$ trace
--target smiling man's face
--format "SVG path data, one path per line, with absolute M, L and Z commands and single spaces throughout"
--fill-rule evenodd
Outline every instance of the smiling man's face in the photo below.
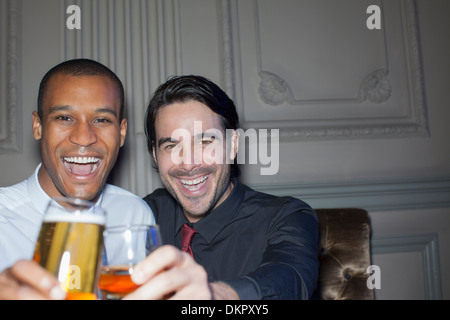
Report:
M 162 107 L 157 114 L 155 124 L 156 139 L 153 154 L 162 182 L 166 188 L 182 207 L 185 215 L 192 223 L 199 220 L 223 202 L 229 195 L 233 187 L 230 182 L 230 164 L 227 164 L 226 157 L 233 159 L 236 155 L 237 150 L 232 147 L 227 155 L 225 136 L 220 117 L 204 104 L 196 101 L 190 101 L 181 103 L 175 103 Z M 222 150 L 223 159 L 217 159 L 215 153 L 205 152 L 206 148 L 213 151 L 214 147 Z M 188 134 L 184 137 L 172 137 L 176 130 L 182 130 Z M 219 130 L 223 133 L 215 137 L 204 133 L 208 131 Z M 173 151 L 181 157 L 181 163 L 173 162 Z M 195 129 L 195 124 L 201 123 L 202 132 L 198 133 Z
M 113 82 L 105 76 L 74 76 L 63 74 L 56 74 L 49 81 L 47 90 L 42 103 L 42 120 L 35 111 L 33 117 L 33 135 L 36 140 L 41 140 L 42 165 L 38 174 L 39 182 L 44 190 L 50 197 L 63 196 L 70 196 L 92 201 L 96 200 L 117 158 L 119 150 L 125 139 L 127 128 L 127 123 L 125 119 L 119 121 L 120 107 L 120 97 Z

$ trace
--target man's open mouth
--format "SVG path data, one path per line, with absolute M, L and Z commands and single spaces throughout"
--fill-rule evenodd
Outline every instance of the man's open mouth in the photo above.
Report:
M 72 174 L 77 175 L 88 175 L 94 173 L 98 166 L 100 159 L 95 157 L 64 157 L 63 162 L 65 166 Z
M 180 179 L 180 181 L 185 188 L 190 191 L 195 191 L 201 188 L 206 182 L 209 176 L 207 175 L 208 176 L 201 177 L 191 180 Z

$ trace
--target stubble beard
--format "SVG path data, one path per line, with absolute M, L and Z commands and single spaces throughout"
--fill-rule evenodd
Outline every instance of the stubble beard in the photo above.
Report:
M 217 186 L 213 191 L 209 190 L 206 194 L 198 196 L 191 196 L 188 198 L 182 196 L 178 196 L 175 190 L 169 182 L 162 176 L 160 176 L 163 184 L 168 191 L 175 199 L 182 208 L 183 212 L 190 222 L 191 221 L 196 222 L 208 215 L 213 210 L 220 199 L 230 185 L 230 176 L 231 172 L 229 166 L 228 169 L 223 172 L 223 176 L 218 178 Z M 201 174 L 209 174 L 208 179 L 211 179 L 218 170 L 212 166 L 210 168 L 197 170 L 195 169 L 188 173 L 183 173 L 184 176 L 193 176 Z M 177 177 L 181 172 L 175 169 L 173 172 L 169 172 L 169 176 L 174 179 L 178 179 Z M 207 182 L 211 184 L 211 181 Z M 188 206 L 186 202 L 188 202 Z

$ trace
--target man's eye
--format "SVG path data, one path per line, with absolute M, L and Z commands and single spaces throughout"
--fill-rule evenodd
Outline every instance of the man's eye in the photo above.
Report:
M 61 115 L 61 116 L 54 117 L 56 118 L 54 119 L 65 121 L 71 121 L 72 119 L 68 116 Z
M 213 143 L 215 141 L 215 137 L 207 137 L 209 138 L 204 138 L 201 140 L 201 144 L 205 144 L 203 145 Z
M 98 118 L 100 119 L 96 119 L 95 122 L 98 123 L 111 123 L 111 121 L 109 119 L 105 118 Z
M 168 144 L 164 146 L 163 149 L 166 150 L 171 150 L 172 149 L 177 145 L 173 144 Z

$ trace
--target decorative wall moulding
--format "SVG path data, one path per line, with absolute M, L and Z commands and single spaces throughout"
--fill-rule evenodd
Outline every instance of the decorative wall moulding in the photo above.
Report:
M 439 238 L 437 233 L 433 233 L 429 234 L 415 234 L 393 237 L 383 237 L 373 238 L 371 241 L 371 249 L 372 255 L 393 253 L 416 252 L 420 253 L 423 265 L 424 296 L 426 300 L 439 300 L 443 299 L 442 293 L 439 251 Z
M 315 182 L 272 184 L 269 185 L 265 184 L 251 185 L 251 187 L 257 190 L 278 196 L 292 196 L 303 200 L 315 208 L 356 207 L 360 207 L 372 212 L 391 210 L 411 210 L 425 208 L 450 207 L 450 176 L 444 177 L 423 177 L 411 178 L 358 180 L 354 181 L 335 181 Z
M 420 45 L 415 0 L 372 1 L 381 8 L 382 18 L 381 30 L 369 30 L 366 25 L 366 2 L 351 0 L 342 2 L 324 0 L 312 1 L 301 0 L 295 1 L 282 0 L 278 1 L 260 0 L 245 1 L 221 0 L 220 14 L 223 57 L 222 71 L 226 90 L 236 100 L 243 128 L 267 128 L 268 123 L 280 130 L 280 139 L 287 140 L 374 138 L 428 136 L 429 130 L 422 72 Z
M 388 78 L 388 70 L 384 69 L 379 69 L 370 74 L 363 82 L 360 89 L 359 94 L 359 101 L 361 102 L 367 99 L 372 102 L 377 103 L 381 103 L 386 101 L 390 98 L 392 89 L 390 82 Z
M 303 101 L 295 100 L 292 91 L 287 83 L 281 78 L 275 74 L 265 71 L 260 71 L 259 74 L 261 78 L 258 91 L 261 99 L 264 103 L 274 106 L 278 106 L 286 102 L 291 105 L 300 105 L 304 103 Z M 358 102 L 362 102 L 366 100 L 376 103 L 381 103 L 389 99 L 392 90 L 390 82 L 388 78 L 388 71 L 385 69 L 379 69 L 368 75 L 361 84 L 358 96 Z
M 6 1 L 1 1 L 0 6 L 0 96 L 0 153 L 4 154 L 20 152 L 22 148 L 22 109 L 19 90 L 21 63 L 19 21 L 21 6 L 21 1 L 10 0 Z

